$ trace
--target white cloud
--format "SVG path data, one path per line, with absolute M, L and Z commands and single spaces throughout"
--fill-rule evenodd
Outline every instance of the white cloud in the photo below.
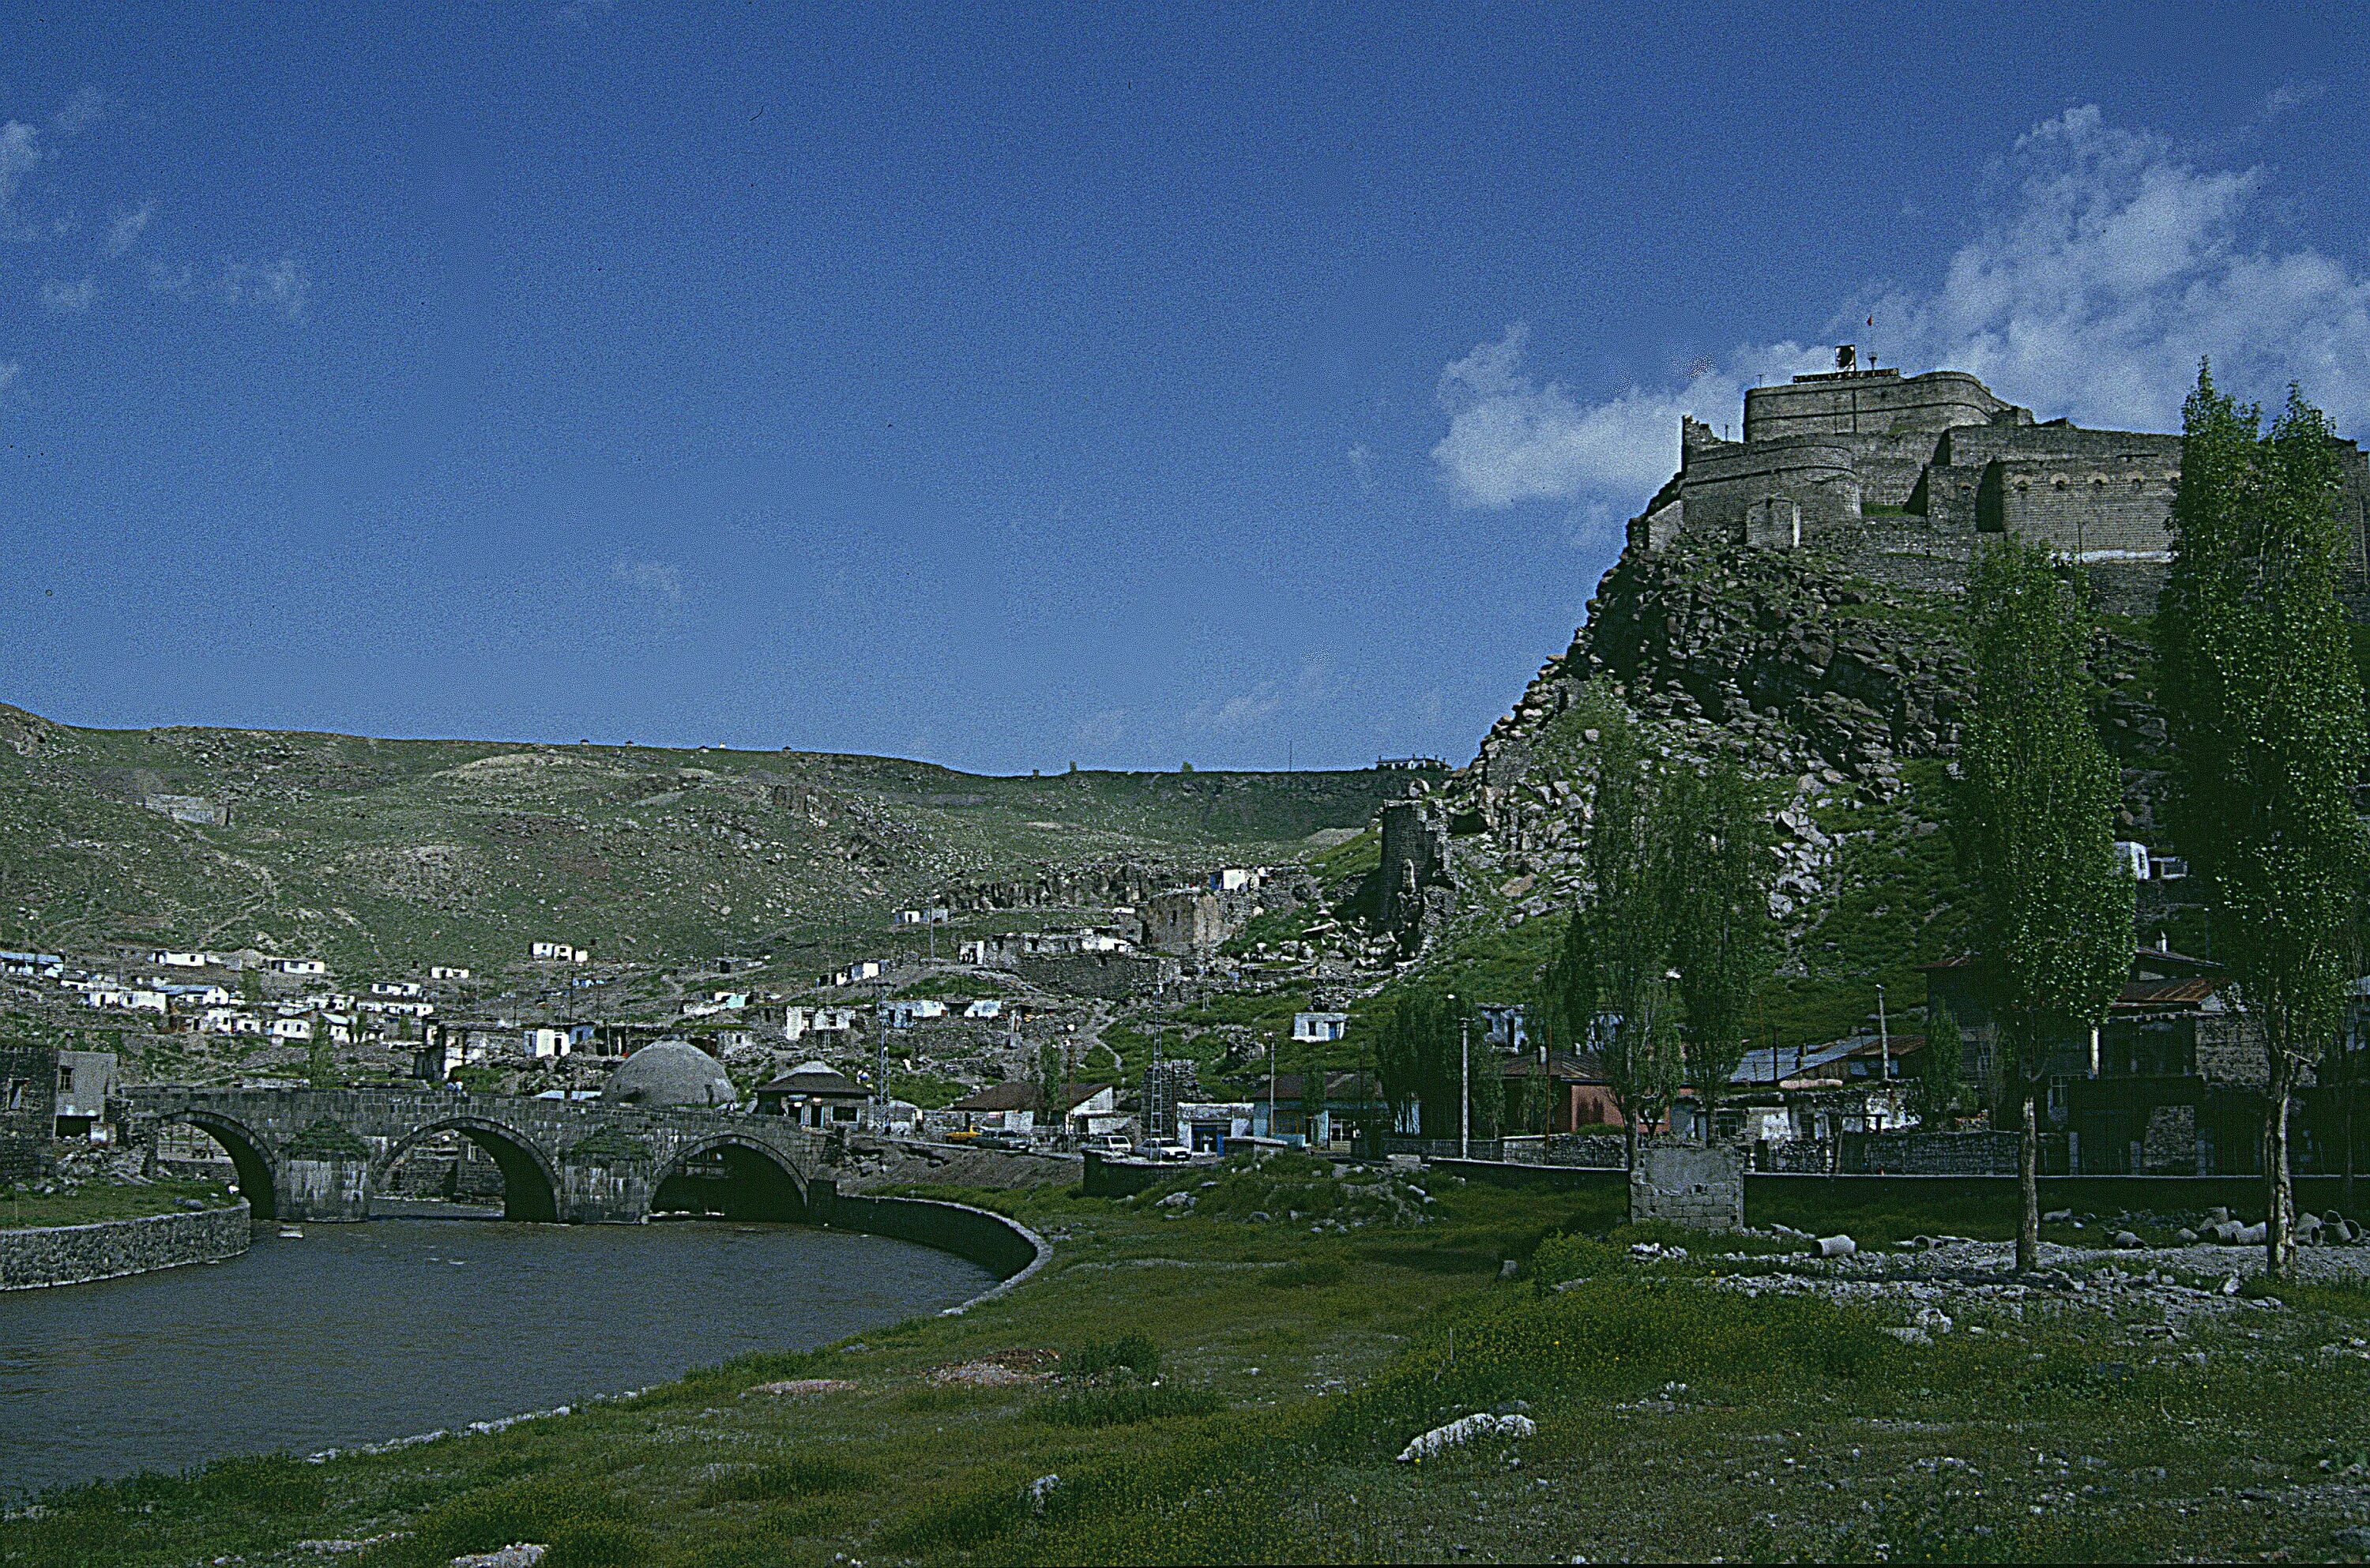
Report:
M 1371 493 L 1376 487 L 1374 454 L 1370 446 L 1362 442 L 1353 444 L 1347 449 L 1346 459 L 1362 490 Z
M 1979 229 L 1929 287 L 1871 289 L 1829 325 L 1881 354 L 1885 364 L 1969 369 L 2006 398 L 2085 424 L 2172 430 L 2200 358 L 2210 355 L 2226 387 L 2272 398 L 2293 378 L 2348 432 L 2370 425 L 2370 279 L 2311 246 L 2274 243 L 2264 170 L 2199 168 L 2167 139 L 2112 126 L 2086 105 L 2033 128 L 1996 167 Z M 1451 424 L 1432 454 L 1454 496 L 1464 504 L 1501 508 L 1526 501 L 1604 502 L 1634 510 L 1675 467 L 1678 416 L 1734 423 L 1745 386 L 1814 366 L 1820 352 L 1790 341 L 1739 348 L 1682 386 L 1635 387 L 1590 402 L 1524 371 L 1526 331 L 1520 323 L 1444 370 L 1438 394 Z
M 39 166 L 45 156 L 39 145 L 36 129 L 20 121 L 10 121 L 0 126 L 0 238 L 25 238 L 30 235 L 15 212 L 15 198 L 25 177 Z
M 660 562 L 620 559 L 613 566 L 611 576 L 614 580 L 634 589 L 659 596 L 671 603 L 679 603 L 683 596 L 681 574 L 678 567 Z
M 95 299 L 98 286 L 96 278 L 86 276 L 78 281 L 71 283 L 54 280 L 44 282 L 40 293 L 41 301 L 46 309 L 58 314 L 79 314 L 88 311 Z
M 1342 683 L 1338 679 L 1330 656 L 1320 652 L 1306 656 L 1295 676 L 1288 683 L 1262 680 L 1248 689 L 1223 699 L 1211 699 L 1196 705 L 1183 717 L 1181 727 L 1188 730 L 1239 730 L 1252 727 L 1285 710 L 1306 711 L 1322 707 L 1339 692 Z
M 86 86 L 77 91 L 54 117 L 54 122 L 61 133 L 67 136 L 75 135 L 103 117 L 106 111 L 107 98 L 95 87 Z
M 257 305 L 270 308 L 293 323 L 304 319 L 311 282 L 302 264 L 293 256 L 285 256 L 277 263 L 261 267 L 240 263 L 226 263 L 216 282 L 215 292 L 231 305 Z M 152 287 L 155 286 L 155 273 L 152 271 Z
M 2268 94 L 2263 103 L 2262 117 L 2268 121 L 2324 98 L 2328 90 L 2326 84 L 2318 81 L 2284 82 Z
M 0 393 L 5 393 L 19 379 L 22 367 L 18 362 L 0 362 Z
M 135 209 L 120 209 L 110 217 L 105 251 L 110 257 L 120 257 L 132 249 L 153 221 L 156 205 L 153 200 L 144 201 Z

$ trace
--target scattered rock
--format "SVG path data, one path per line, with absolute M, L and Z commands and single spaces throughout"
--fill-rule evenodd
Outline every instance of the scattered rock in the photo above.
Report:
M 1059 1473 L 1049 1473 L 1037 1478 L 1029 1484 L 1024 1494 L 1025 1505 L 1031 1515 L 1042 1515 L 1053 1495 L 1062 1484 Z
M 851 1391 L 857 1388 L 857 1384 L 850 1380 L 833 1378 L 809 1378 L 773 1381 L 753 1387 L 748 1393 L 785 1396 L 810 1396 Z
M 1858 1244 L 1851 1236 L 1840 1234 L 1818 1239 L 1818 1254 L 1824 1258 L 1851 1257 L 1858 1252 Z
M 1498 1277 L 1501 1280 L 1513 1280 L 1518 1277 L 1520 1267 L 1517 1260 L 1508 1259 L 1502 1262 Z
M 1411 1440 L 1398 1456 L 1398 1462 L 1418 1462 L 1432 1457 L 1447 1447 L 1459 1446 L 1477 1437 L 1496 1436 L 1522 1438 L 1536 1435 L 1536 1424 L 1529 1417 L 1520 1414 L 1499 1415 L 1489 1412 L 1476 1412 L 1427 1432 Z
M 2119 1250 L 2141 1250 L 2145 1244 L 2143 1240 L 2136 1233 L 2127 1230 L 2116 1232 L 2111 1243 Z
M 456 1556 L 451 1560 L 451 1568 L 534 1568 L 544 1561 L 547 1551 L 546 1546 L 539 1543 L 512 1543 L 494 1551 Z
M 1032 1384 L 1049 1380 L 1055 1375 L 1053 1368 L 1059 1360 L 1059 1352 L 1049 1349 L 1012 1349 L 965 1362 L 933 1368 L 926 1374 L 934 1384 L 984 1387 L 1005 1387 Z
M 2042 1223 L 2050 1224 L 2068 1222 L 2073 1218 L 2073 1210 L 2062 1208 L 2047 1211 L 2041 1216 Z

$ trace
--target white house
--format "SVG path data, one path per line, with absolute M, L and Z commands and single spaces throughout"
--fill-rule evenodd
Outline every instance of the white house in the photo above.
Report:
M 443 981 L 456 981 L 466 980 L 471 977 L 471 971 L 466 967 L 443 965 L 431 965 L 429 972 L 431 980 Z
M 273 1020 L 270 1028 L 270 1037 L 276 1041 L 310 1043 L 315 1037 L 315 1029 L 311 1019 L 304 1017 L 282 1017 Z
M 211 961 L 211 954 L 198 951 L 157 950 L 150 953 L 150 962 L 164 967 L 192 969 L 206 967 Z
M 328 973 L 327 962 L 316 959 L 296 959 L 276 958 L 269 961 L 268 967 L 274 972 L 290 975 L 322 975 Z
M 86 1005 L 97 1008 L 116 1008 L 131 1010 L 145 1010 L 164 1014 L 167 1009 L 167 1000 L 165 993 L 159 990 L 101 984 L 86 991 Z
M 1293 1040 L 1297 1043 L 1324 1043 L 1340 1040 L 1345 1035 L 1348 1018 L 1347 1013 L 1335 1011 L 1308 1011 L 1294 1013 L 1292 1034 Z
M 523 1032 L 523 1042 L 527 1056 L 534 1059 L 548 1059 L 566 1055 L 570 1053 L 571 1043 L 568 1030 L 556 1028 L 530 1028 Z
M 968 1019 L 993 1020 L 1002 1016 L 1003 1005 L 1001 998 L 976 998 L 969 1002 L 964 1009 L 963 1016 Z
M 1247 868 L 1225 868 L 1210 873 L 1208 882 L 1209 891 L 1224 893 L 1244 891 L 1256 885 L 1260 879 L 1258 870 Z
M 891 1001 L 887 1007 L 889 1020 L 892 1027 L 906 1028 L 917 1020 L 943 1019 L 947 1011 L 944 1002 L 934 998 L 906 998 Z
M 378 997 L 416 997 L 421 995 L 422 987 L 418 982 L 382 981 L 371 983 L 370 990 L 372 995 Z
M 819 1007 L 813 1009 L 809 1028 L 817 1032 L 847 1032 L 853 1029 L 857 1009 L 845 1007 Z
M 228 1006 L 218 1006 L 206 1009 L 195 1021 L 199 1032 L 225 1035 L 260 1035 L 266 1032 L 261 1020 L 239 1008 Z
M 882 965 L 880 961 L 857 961 L 834 974 L 831 983 L 836 986 L 846 986 L 880 979 L 882 973 Z

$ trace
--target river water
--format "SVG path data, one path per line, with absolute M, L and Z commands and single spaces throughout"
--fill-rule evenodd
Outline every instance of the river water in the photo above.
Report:
M 43 1487 L 275 1449 L 302 1454 L 465 1424 L 641 1387 L 753 1349 L 800 1349 L 966 1299 L 994 1284 L 987 1270 L 940 1251 L 880 1238 L 803 1227 L 704 1222 L 613 1228 L 410 1218 L 307 1228 L 303 1240 L 262 1235 L 241 1259 L 89 1285 L 0 1294 L 0 1494 L 18 1497 Z

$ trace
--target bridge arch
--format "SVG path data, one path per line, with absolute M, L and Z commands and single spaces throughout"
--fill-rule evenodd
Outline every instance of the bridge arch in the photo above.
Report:
M 675 1211 L 739 1220 L 802 1220 L 808 1217 L 806 1176 L 786 1154 L 761 1139 L 737 1131 L 698 1139 L 679 1150 L 653 1174 L 650 1205 L 652 1214 Z
M 245 1123 L 217 1112 L 185 1107 L 158 1114 L 155 1125 L 187 1124 L 207 1133 L 226 1152 L 234 1166 L 240 1195 L 247 1198 L 253 1221 L 273 1220 L 277 1214 L 277 1164 L 270 1155 L 271 1144 Z
M 492 1118 L 466 1114 L 438 1118 L 411 1128 L 389 1145 L 387 1151 L 373 1162 L 370 1180 L 374 1193 L 384 1187 L 405 1155 L 425 1139 L 448 1131 L 459 1133 L 493 1159 L 503 1180 L 505 1219 L 546 1223 L 558 1223 L 560 1178 L 546 1153 L 530 1136 Z

